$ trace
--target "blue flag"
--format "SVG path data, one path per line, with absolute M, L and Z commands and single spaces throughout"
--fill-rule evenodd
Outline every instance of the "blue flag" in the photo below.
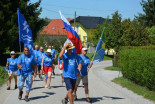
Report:
M 19 35 L 19 41 L 24 43 L 24 47 L 26 45 L 32 45 L 33 47 L 33 43 L 32 32 L 26 20 L 23 15 L 19 12 L 19 8 L 17 11 L 18 17 L 18 21 Z
M 102 61 L 104 58 L 105 49 L 102 48 L 102 46 L 105 41 L 104 30 L 101 35 L 101 38 L 100 38 L 98 43 L 96 47 L 96 54 L 94 58 L 94 63 L 96 63 Z
M 26 20 L 23 15 L 19 12 L 19 9 L 17 9 L 18 18 L 18 22 L 19 34 L 19 41 L 24 43 L 24 46 L 27 46 L 29 49 L 29 54 L 32 54 L 33 52 L 33 43 L 32 32 Z

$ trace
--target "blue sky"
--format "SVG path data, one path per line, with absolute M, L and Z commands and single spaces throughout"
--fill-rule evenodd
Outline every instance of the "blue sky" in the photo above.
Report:
M 39 17 L 43 18 L 47 17 L 53 19 L 61 18 L 58 12 L 60 9 L 61 11 L 66 18 L 74 18 L 74 12 L 76 11 L 77 16 L 96 16 L 106 18 L 108 15 L 111 19 L 113 13 L 117 10 L 118 10 L 122 17 L 122 19 L 130 18 L 132 20 L 136 14 L 137 15 L 139 13 L 143 13 L 142 6 L 141 8 L 140 1 L 142 0 L 42 0 L 40 7 L 43 9 L 41 14 Z M 39 0 L 30 0 L 31 4 Z

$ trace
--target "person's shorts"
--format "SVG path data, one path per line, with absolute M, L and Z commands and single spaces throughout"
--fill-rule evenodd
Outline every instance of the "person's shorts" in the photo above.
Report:
M 38 71 L 42 70 L 41 69 L 41 65 L 38 65 Z
M 18 74 L 18 69 L 17 71 L 13 71 L 9 70 L 8 73 L 9 74 L 11 74 L 17 76 Z
M 44 65 L 43 70 L 46 75 L 48 72 L 52 72 L 52 66 L 45 66 Z
M 64 81 L 66 85 L 66 88 L 67 90 L 72 89 L 74 91 L 75 86 L 76 82 L 76 79 L 66 78 L 64 78 Z
M 79 85 L 82 78 L 82 83 L 88 83 L 88 76 L 87 75 L 85 76 L 81 76 L 77 77 L 76 84 L 77 85 Z
M 63 70 L 59 70 L 60 74 L 64 73 L 63 72 Z

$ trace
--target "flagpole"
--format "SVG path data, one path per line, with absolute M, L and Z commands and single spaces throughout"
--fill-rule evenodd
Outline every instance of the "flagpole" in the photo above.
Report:
M 94 59 L 97 51 L 96 49 L 91 62 L 95 60 Z M 89 66 L 88 73 L 90 69 L 90 68 Z

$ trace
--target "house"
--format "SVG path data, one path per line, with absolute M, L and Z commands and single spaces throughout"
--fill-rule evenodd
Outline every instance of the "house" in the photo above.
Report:
M 102 18 L 103 17 L 99 17 L 85 16 L 80 16 L 76 18 L 76 25 L 75 29 L 79 36 L 84 46 L 86 45 L 88 36 L 93 35 L 96 29 L 98 24 L 103 24 L 104 23 L 106 19 Z M 70 21 L 70 22 L 74 29 L 74 19 Z
M 59 39 L 63 38 L 67 39 L 67 34 L 64 28 L 64 27 L 63 23 L 61 19 L 53 19 L 40 33 L 40 35 L 45 35 L 52 39 Z M 67 19 L 69 21 L 72 19 Z

